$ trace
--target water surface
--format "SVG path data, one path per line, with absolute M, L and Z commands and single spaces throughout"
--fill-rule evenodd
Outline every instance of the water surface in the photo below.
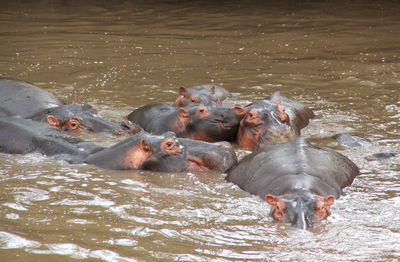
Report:
M 363 157 L 376 152 L 399 152 L 400 84 L 400 5 L 395 1 L 220 1 L 69 1 L 3 1 L 0 11 L 0 75 L 29 82 L 52 92 L 68 103 L 77 95 L 80 102 L 93 104 L 104 118 L 119 121 L 135 108 L 154 101 L 172 103 L 180 86 L 211 84 L 223 86 L 236 95 L 226 105 L 244 105 L 278 91 L 311 107 L 317 116 L 301 134 L 316 145 L 337 149 L 360 166 L 361 174 L 333 206 L 331 218 L 309 231 L 297 230 L 288 225 L 273 222 L 269 215 L 269 206 L 259 198 L 250 195 L 224 180 L 225 173 L 156 173 L 132 171 L 112 171 L 85 165 L 72 165 L 36 154 L 22 155 L 0 154 L 0 254 L 3 261 L 69 261 L 73 259 L 88 259 L 92 261 L 254 261 L 266 260 L 317 261 L 397 261 L 400 257 L 400 209 L 399 157 L 377 162 L 367 162 Z M 365 136 L 373 142 L 373 146 L 364 148 L 345 148 L 328 137 L 342 132 Z M 82 137 L 109 146 L 122 139 L 106 134 L 89 134 Z M 247 152 L 236 150 L 240 157 Z

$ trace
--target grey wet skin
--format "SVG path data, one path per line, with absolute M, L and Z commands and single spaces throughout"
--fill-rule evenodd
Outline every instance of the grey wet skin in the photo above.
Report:
M 106 120 L 100 117 L 92 106 L 87 104 L 65 104 L 59 99 L 51 93 L 33 85 L 22 81 L 2 78 L 0 81 L 0 116 L 19 116 L 23 118 L 30 118 L 36 121 L 46 122 L 60 129 L 68 131 L 76 131 L 87 130 L 93 132 L 109 132 L 115 134 L 121 134 L 126 132 L 130 133 L 134 133 L 139 131 L 137 127 L 125 122 L 121 124 Z
M 240 107 L 236 107 L 236 110 L 243 115 L 237 136 L 239 146 L 243 148 L 247 148 L 252 150 L 262 148 L 270 145 L 288 142 L 296 137 L 300 136 L 300 131 L 309 124 L 310 119 L 314 117 L 313 111 L 305 105 L 281 95 L 279 92 L 276 92 L 264 99 L 256 101 L 244 108 Z
M 152 135 L 145 132 L 141 132 L 114 145 L 101 151 L 90 155 L 81 162 L 109 169 L 134 169 L 149 170 L 159 172 L 175 172 L 198 171 L 209 171 L 211 170 L 224 172 L 237 162 L 236 156 L 230 144 L 226 142 L 211 143 L 182 138 L 176 138 L 174 133 L 168 132 L 161 135 Z M 149 145 L 149 153 L 145 160 L 137 164 L 135 168 L 126 164 L 125 159 L 132 149 L 138 150 L 143 139 Z M 174 141 L 179 149 L 173 154 L 163 149 L 162 143 L 167 139 Z M 192 163 L 196 163 L 194 166 Z
M 102 147 L 90 142 L 85 142 L 74 136 L 72 136 L 44 123 L 16 117 L 4 117 L 0 119 L 0 151 L 4 153 L 15 154 L 25 154 L 34 152 L 38 152 L 44 155 L 66 160 L 70 160 L 76 157 L 80 158 L 85 157 L 89 154 L 104 148 Z
M 119 135 L 126 131 L 131 127 L 127 126 L 122 126 L 121 124 L 112 122 L 104 119 L 99 116 L 96 111 L 91 105 L 87 104 L 69 104 L 47 109 L 39 113 L 32 117 L 32 119 L 38 121 L 47 122 L 49 116 L 54 116 L 59 122 L 62 130 L 68 131 L 73 128 L 65 124 L 72 119 L 76 119 L 82 126 L 82 130 L 87 130 L 93 132 L 108 132 Z
M 257 195 L 263 199 L 268 195 L 276 196 L 286 202 L 295 203 L 300 199 L 301 200 L 302 212 L 294 210 L 289 212 L 297 212 L 297 218 L 304 218 L 308 211 L 310 201 L 317 203 L 332 202 L 329 196 L 339 198 L 343 193 L 342 189 L 350 185 L 359 173 L 358 167 L 350 160 L 341 154 L 331 149 L 321 148 L 316 147 L 308 143 L 302 138 L 297 138 L 292 141 L 284 144 L 279 144 L 264 148 L 247 156 L 228 171 L 227 180 L 237 185 L 242 189 L 252 194 Z M 298 221 L 290 221 L 295 215 L 285 215 L 287 222 L 296 225 Z M 305 225 L 312 226 L 314 222 L 309 215 L 310 219 Z M 292 209 L 288 204 L 286 212 Z M 292 199 L 299 199 L 293 202 Z
M 372 142 L 368 139 L 360 136 L 346 133 L 340 133 L 333 136 L 331 137 L 334 139 L 344 146 L 349 147 L 365 147 L 372 146 Z
M 201 105 L 189 105 L 183 108 L 175 108 L 171 106 L 158 103 L 153 103 L 141 107 L 135 110 L 128 115 L 128 119 L 134 123 L 140 125 L 146 131 L 155 134 L 161 134 L 165 132 L 172 131 L 179 137 L 191 138 L 211 142 L 218 141 L 233 140 L 235 138 L 241 117 L 237 115 L 233 109 L 221 107 L 212 107 Z
M 29 118 L 42 111 L 46 109 L 63 105 L 64 103 L 53 94 L 29 83 L 22 81 L 4 78 L 0 78 L 0 108 L 9 112 L 9 116 L 16 115 L 20 116 L 24 118 Z
M 201 85 L 199 86 L 194 86 L 189 88 L 181 87 L 179 89 L 180 96 L 175 100 L 174 105 L 176 107 L 184 107 L 191 104 L 202 104 L 208 106 L 222 106 L 222 101 L 229 97 L 233 96 L 229 91 L 221 87 L 213 85 Z

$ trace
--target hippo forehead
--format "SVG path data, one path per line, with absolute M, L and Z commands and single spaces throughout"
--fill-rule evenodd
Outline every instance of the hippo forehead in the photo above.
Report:
M 61 119 L 65 121 L 69 119 L 70 118 L 76 118 L 82 120 L 83 120 L 88 117 L 95 118 L 100 118 L 97 114 L 95 110 L 92 106 L 85 104 L 86 105 L 76 104 L 71 104 L 67 105 L 63 105 L 56 108 L 52 108 L 47 110 L 47 115 L 51 114 L 55 115 Z
M 282 198 L 285 204 L 285 217 L 287 222 L 294 224 L 299 220 L 305 221 L 304 227 L 312 227 L 314 222 L 314 218 L 316 206 L 317 198 L 316 196 L 310 193 L 305 193 L 303 194 L 287 195 Z

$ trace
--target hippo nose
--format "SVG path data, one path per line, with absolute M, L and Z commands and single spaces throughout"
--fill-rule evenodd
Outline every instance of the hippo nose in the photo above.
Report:
M 309 218 L 305 212 L 305 207 L 303 203 L 304 202 L 299 201 L 296 206 L 296 213 L 292 222 L 292 225 L 300 229 L 306 229 L 312 227 L 312 224 Z
M 115 129 L 113 132 L 113 134 L 117 135 L 121 135 L 125 132 L 123 130 L 119 129 Z

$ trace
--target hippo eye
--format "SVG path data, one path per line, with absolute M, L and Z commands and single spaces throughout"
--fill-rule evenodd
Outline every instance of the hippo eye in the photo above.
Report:
M 66 125 L 66 126 L 68 129 L 76 131 L 76 130 L 80 130 L 81 128 L 81 124 L 78 120 L 74 119 L 70 119 Z
M 168 147 L 172 147 L 173 143 L 171 142 L 167 142 L 167 145 Z
M 249 115 L 252 119 L 253 115 L 250 111 Z
M 204 113 L 204 109 L 200 109 L 200 113 Z

